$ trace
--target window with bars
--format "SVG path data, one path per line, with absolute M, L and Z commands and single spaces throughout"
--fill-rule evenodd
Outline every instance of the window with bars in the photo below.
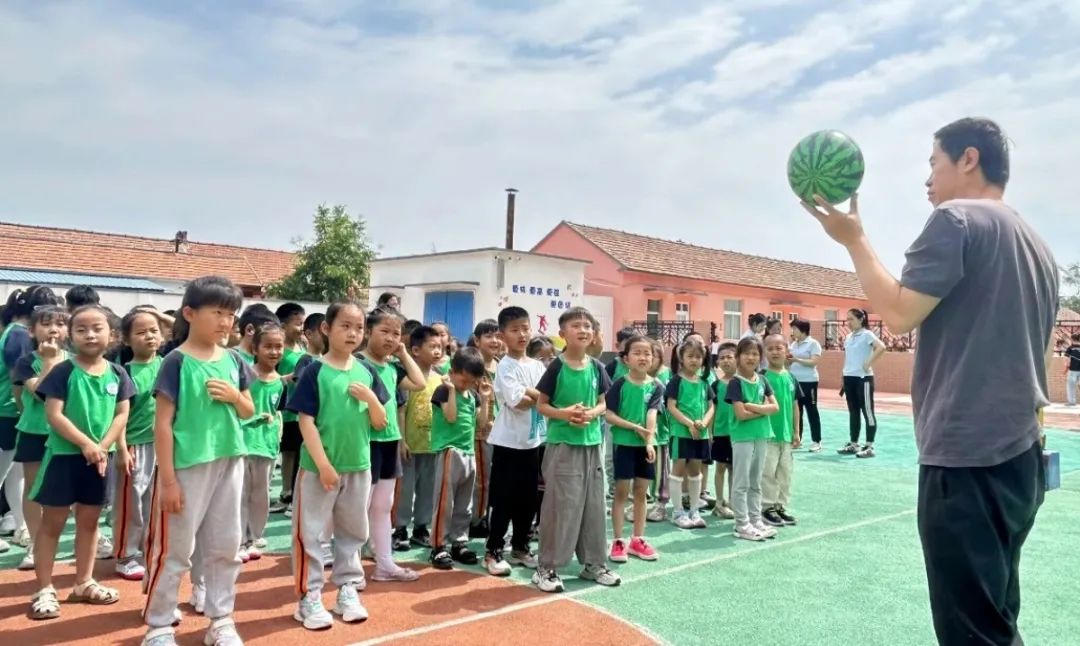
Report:
M 738 339 L 741 335 L 742 317 L 742 301 L 738 299 L 725 299 L 724 304 L 724 311 L 723 332 L 725 339 Z
M 675 320 L 681 322 L 686 322 L 690 321 L 690 305 L 686 302 L 677 302 L 675 305 Z

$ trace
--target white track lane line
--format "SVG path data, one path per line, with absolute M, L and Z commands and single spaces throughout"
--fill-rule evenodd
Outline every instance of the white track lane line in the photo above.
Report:
M 789 540 L 774 540 L 754 548 L 728 552 L 697 561 L 654 571 L 631 579 L 624 579 L 620 587 L 630 585 L 709 564 L 755 554 L 763 551 L 776 549 L 901 518 L 916 514 L 915 508 L 895 513 L 873 517 L 845 525 L 802 535 Z M 568 599 L 573 600 L 583 595 L 597 593 L 608 589 L 601 586 L 590 586 L 562 594 L 553 594 L 491 610 L 385 635 L 352 644 L 349 646 L 374 646 L 471 623 Z M 616 617 L 662 643 L 660 639 L 633 623 Z M 609 613 L 590 604 L 585 604 L 591 609 L 613 616 Z

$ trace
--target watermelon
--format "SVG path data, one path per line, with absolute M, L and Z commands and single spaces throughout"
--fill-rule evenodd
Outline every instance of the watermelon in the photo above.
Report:
M 848 199 L 860 186 L 864 173 L 864 160 L 860 149 L 852 139 L 843 133 L 835 130 L 822 130 L 811 134 L 801 140 L 791 152 L 788 162 L 788 178 L 790 186 L 799 198 L 812 204 L 815 193 L 831 204 L 838 204 Z

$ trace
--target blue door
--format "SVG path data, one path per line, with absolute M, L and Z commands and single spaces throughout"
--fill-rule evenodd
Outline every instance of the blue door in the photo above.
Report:
M 448 325 L 451 335 L 457 338 L 464 344 L 472 333 L 474 322 L 474 293 L 465 291 L 444 291 L 440 292 L 429 292 L 425 294 L 424 323 L 429 325 L 440 320 Z

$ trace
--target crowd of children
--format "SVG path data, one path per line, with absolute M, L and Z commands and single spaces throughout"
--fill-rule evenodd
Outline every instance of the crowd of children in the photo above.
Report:
M 420 574 L 395 563 L 393 552 L 423 546 L 436 569 L 479 563 L 480 538 L 484 570 L 506 577 L 515 565 L 533 570 L 532 582 L 546 593 L 564 590 L 559 572 L 576 555 L 581 578 L 617 587 L 621 577 L 606 564 L 660 558 L 646 537 L 646 522 L 667 520 L 685 531 L 708 526 L 702 511 L 733 521 L 735 537 L 760 542 L 796 520 L 789 514 L 793 447 L 800 443 L 796 382 L 787 371 L 787 345 L 780 335 L 752 336 L 708 350 L 699 334 L 690 334 L 673 349 L 669 368 L 661 344 L 628 328 L 617 333 L 617 356 L 606 366 L 598 358 L 602 344 L 596 319 L 584 308 L 569 308 L 557 320 L 564 347 L 558 354 L 549 338 L 533 335 L 529 312 L 514 305 L 479 323 L 465 345 L 451 338 L 446 324 L 405 321 L 390 300 L 368 312 L 351 300 L 332 303 L 324 314 L 307 314 L 300 305 L 242 307 L 242 293 L 226 279 L 212 276 L 191 281 L 176 313 L 140 306 L 119 319 L 86 288 L 69 291 L 67 305 L 44 286 L 14 292 L 4 308 L 0 352 L 0 472 L 17 496 L 21 544 L 29 546 L 21 568 L 35 570 L 39 586 L 28 612 L 33 620 L 59 617 L 61 606 L 51 577 L 58 539 L 74 507 L 76 575 L 69 601 L 106 605 L 118 602 L 119 592 L 92 579 L 95 558 L 115 558 L 117 576 L 143 582 L 147 646 L 173 645 L 180 582 L 191 577 L 193 608 L 211 621 L 205 644 L 240 645 L 232 616 L 241 563 L 262 558 L 270 513 L 290 516 L 297 621 L 312 631 L 369 617 L 360 597 L 367 584 L 360 557 L 374 558 L 373 581 L 415 581 Z M 327 567 L 338 597 L 329 611 L 321 600 Z M 111 541 L 99 533 L 98 518 L 109 505 Z M 271 498 L 271 479 L 280 464 L 281 494 Z M 709 468 L 713 468 L 715 497 L 707 492 Z M 22 471 L 6 474 L 13 458 Z M 614 540 L 606 539 L 609 516 Z

